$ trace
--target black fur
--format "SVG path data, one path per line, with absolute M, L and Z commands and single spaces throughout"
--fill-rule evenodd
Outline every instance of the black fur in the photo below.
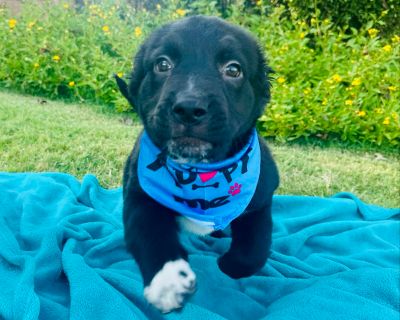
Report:
M 151 139 L 160 149 L 174 152 L 169 142 L 176 140 L 185 151 L 174 150 L 183 156 L 188 155 L 212 162 L 224 159 L 241 149 L 248 139 L 251 131 L 270 98 L 269 69 L 255 40 L 244 30 L 215 17 L 194 16 L 165 26 L 154 32 L 141 47 L 135 58 L 133 72 L 128 86 L 122 79 L 116 79 L 121 92 L 136 109 Z M 137 176 L 137 158 L 140 147 L 137 142 L 125 166 L 123 183 L 124 207 L 123 216 L 127 248 L 136 260 L 142 273 L 145 286 L 149 284 L 154 276 L 166 262 L 182 258 L 187 260 L 187 253 L 178 240 L 179 228 L 176 219 L 177 214 L 153 200 L 140 188 Z M 279 182 L 277 168 L 263 139 L 259 137 L 262 157 L 259 182 L 254 196 L 245 213 L 231 223 L 232 243 L 229 251 L 219 258 L 218 263 L 221 270 L 233 278 L 247 277 L 253 274 L 265 264 L 269 254 L 272 227 L 271 212 L 272 195 Z M 226 64 L 230 61 L 238 62 L 242 70 L 241 77 L 231 77 L 224 74 Z M 169 71 L 159 71 L 157 64 L 166 55 L 173 66 Z M 210 146 L 205 159 L 200 158 L 194 147 L 205 143 Z

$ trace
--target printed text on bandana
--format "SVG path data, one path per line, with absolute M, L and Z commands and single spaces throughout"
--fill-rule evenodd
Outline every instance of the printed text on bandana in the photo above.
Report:
M 164 168 L 170 173 L 174 180 L 177 187 L 181 189 L 190 185 L 191 190 L 195 190 L 203 188 L 220 188 L 220 182 L 212 182 L 213 179 L 222 175 L 223 179 L 228 183 L 233 183 L 226 192 L 226 194 L 212 199 L 196 198 L 190 199 L 186 199 L 173 194 L 173 198 L 176 202 L 184 204 L 191 208 L 196 208 L 200 207 L 203 210 L 219 207 L 225 205 L 230 202 L 229 198 L 240 193 L 242 185 L 234 182 L 233 177 L 238 174 L 242 175 L 248 172 L 249 153 L 253 148 L 249 148 L 238 163 L 234 163 L 230 166 L 209 172 L 197 172 L 190 170 L 184 171 L 174 168 L 170 170 L 166 167 L 165 162 L 161 160 L 161 157 L 157 157 L 155 161 L 148 165 L 147 168 L 153 171 L 157 171 Z M 197 177 L 199 177 L 201 184 L 196 184 Z

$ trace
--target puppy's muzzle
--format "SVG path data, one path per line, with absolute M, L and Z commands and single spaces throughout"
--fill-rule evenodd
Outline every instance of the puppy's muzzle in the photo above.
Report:
M 172 108 L 173 115 L 176 121 L 181 123 L 185 125 L 195 125 L 200 123 L 206 119 L 208 112 L 208 105 L 202 101 L 197 99 L 187 99 L 179 101 L 174 104 Z

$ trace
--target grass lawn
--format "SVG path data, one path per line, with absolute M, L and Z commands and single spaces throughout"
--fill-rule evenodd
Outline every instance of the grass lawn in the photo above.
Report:
M 108 188 L 120 186 L 124 162 L 140 129 L 140 125 L 126 120 L 120 115 L 104 112 L 100 106 L 77 105 L 51 101 L 43 102 L 41 98 L 24 96 L 0 91 L 0 171 L 17 172 L 35 172 L 52 171 L 69 173 L 81 178 L 88 173 L 96 175 L 103 186 Z M 373 203 L 387 207 L 400 207 L 399 185 L 400 157 L 393 153 L 361 150 L 336 147 L 323 148 L 304 145 L 286 145 L 270 143 L 271 148 L 280 169 L 281 183 L 278 194 L 329 196 L 341 191 L 352 192 L 368 203 Z

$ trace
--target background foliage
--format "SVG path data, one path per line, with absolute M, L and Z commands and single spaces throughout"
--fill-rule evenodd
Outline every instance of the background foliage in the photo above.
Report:
M 271 0 L 276 4 L 284 5 L 292 14 L 299 18 L 309 22 L 317 15 L 321 20 L 330 19 L 337 27 L 346 28 L 351 28 L 360 29 L 371 21 L 378 21 L 377 26 L 380 31 L 388 35 L 392 35 L 400 30 L 400 5 L 398 0 L 359 0 L 355 1 L 341 0 Z
M 387 17 L 397 14 L 398 7 L 367 14 L 364 10 L 358 26 L 334 9 L 326 10 L 319 5 L 320 1 L 311 1 L 302 9 L 299 1 L 266 2 L 260 1 L 185 1 L 154 1 L 151 8 L 113 1 L 88 4 L 76 8 L 70 1 L 50 6 L 25 3 L 19 16 L 14 16 L 0 8 L 0 86 L 28 93 L 67 100 L 89 101 L 108 105 L 120 112 L 127 112 L 130 108 L 117 91 L 112 75 L 128 76 L 131 66 L 131 57 L 140 44 L 153 29 L 162 24 L 195 13 L 222 15 L 232 22 L 246 27 L 257 37 L 275 71 L 271 104 L 259 123 L 259 129 L 266 136 L 286 140 L 317 138 L 323 140 L 336 139 L 353 143 L 371 144 L 396 148 L 400 145 L 400 132 L 399 111 L 400 37 L 398 29 L 388 28 Z M 326 7 L 331 2 L 325 1 Z

